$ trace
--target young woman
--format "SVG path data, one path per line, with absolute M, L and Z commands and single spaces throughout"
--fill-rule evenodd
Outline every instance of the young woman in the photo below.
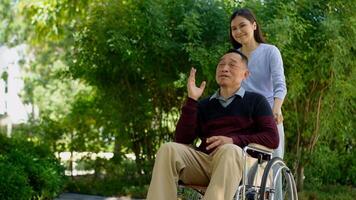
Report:
M 248 67 L 250 73 L 248 78 L 243 81 L 242 85 L 246 90 L 259 93 L 265 96 L 271 107 L 278 127 L 280 139 L 280 143 L 278 148 L 275 152 L 275 156 L 283 158 L 284 152 L 284 141 L 283 118 L 281 111 L 283 100 L 287 92 L 284 73 L 282 57 L 278 48 L 270 44 L 266 44 L 261 31 L 254 14 L 249 9 L 239 9 L 232 14 L 230 21 L 230 39 L 233 46 L 249 58 Z
M 276 121 L 279 134 L 280 143 L 273 156 L 277 156 L 283 158 L 284 154 L 284 137 L 283 118 L 281 110 L 282 104 L 287 92 L 282 58 L 278 48 L 270 44 L 266 44 L 260 28 L 255 16 L 249 9 L 239 9 L 232 14 L 230 20 L 230 39 L 234 48 L 239 50 L 248 57 L 249 61 L 248 60 L 249 77 L 242 82 L 242 87 L 248 91 L 251 91 L 259 93 L 265 96 L 271 106 L 275 121 Z M 276 187 L 278 199 L 282 199 L 282 192 L 281 178 L 278 179 Z

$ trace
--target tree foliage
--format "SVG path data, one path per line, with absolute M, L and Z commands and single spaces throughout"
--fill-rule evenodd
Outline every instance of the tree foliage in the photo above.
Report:
M 267 1 L 266 3 L 271 9 L 263 11 L 265 17 L 264 22 L 270 41 L 280 47 L 284 57 L 288 88 L 288 95 L 284 107 L 286 115 L 286 129 L 288 145 L 286 149 L 295 153 L 295 166 L 298 170 L 298 179 L 300 188 L 302 187 L 304 172 L 304 167 L 311 167 L 312 159 L 316 148 L 323 148 L 323 141 L 332 141 L 339 140 L 337 146 L 329 145 L 329 150 L 335 150 L 351 155 L 349 145 L 355 146 L 355 101 L 355 88 L 352 84 L 352 80 L 355 79 L 355 61 L 356 47 L 354 42 L 356 38 L 355 4 L 350 1 L 295 1 L 281 2 Z M 352 180 L 350 176 L 345 175 L 346 179 Z M 322 139 L 319 147 L 316 142 Z
M 110 120 L 118 125 L 119 135 L 130 139 L 130 144 L 127 144 L 133 151 L 138 159 L 145 155 L 149 159 L 153 159 L 155 150 L 161 142 L 170 138 L 185 91 L 185 73 L 194 65 L 208 81 L 213 82 L 212 69 L 214 69 L 217 54 L 212 52 L 221 52 L 227 40 L 227 26 L 219 19 L 228 19 L 222 3 L 212 1 L 153 1 L 139 1 L 135 3 L 120 1 L 111 1 L 98 5 L 92 9 L 86 21 L 75 35 L 76 42 L 73 54 L 73 62 L 70 66 L 70 71 L 74 77 L 86 80 L 89 84 L 97 87 L 109 110 L 104 107 L 103 112 L 109 112 Z M 130 112 L 123 111 L 130 107 Z
M 283 109 L 285 123 L 287 160 L 297 172 L 299 188 L 303 187 L 304 173 L 309 184 L 328 180 L 332 183 L 355 184 L 355 167 L 345 170 L 345 166 L 355 165 L 356 128 L 355 77 L 356 49 L 354 41 L 356 41 L 356 5 L 354 1 L 340 0 L 318 0 L 314 1 L 302 0 L 229 1 L 207 0 L 151 0 L 127 1 L 115 0 L 101 1 L 97 0 L 77 1 L 61 0 L 57 1 L 41 0 L 36 2 L 30 1 L 19 1 L 19 8 L 27 35 L 23 40 L 30 45 L 36 57 L 30 68 L 33 76 L 29 76 L 27 97 L 35 104 L 39 104 L 45 114 L 39 127 L 51 127 L 61 131 L 50 131 L 52 128 L 43 128 L 38 130 L 43 140 L 50 141 L 55 150 L 57 144 L 73 151 L 98 151 L 110 148 L 115 152 L 114 161 L 118 164 L 125 160 L 125 153 L 135 153 L 138 174 L 150 174 L 146 162 L 152 162 L 156 151 L 161 143 L 172 139 L 174 129 L 186 91 L 186 74 L 192 66 L 198 69 L 198 81 L 204 80 L 208 82 L 206 95 L 211 94 L 216 88 L 214 77 L 215 66 L 219 56 L 231 46 L 228 41 L 229 16 L 236 7 L 249 7 L 255 12 L 268 42 L 276 45 L 281 51 L 283 57 L 288 90 Z M 328 170 L 342 170 L 347 173 L 333 176 L 329 179 Z M 59 99 L 58 94 L 69 98 L 53 106 L 54 99 Z M 10 6 L 10 1 L 6 1 L 0 9 Z

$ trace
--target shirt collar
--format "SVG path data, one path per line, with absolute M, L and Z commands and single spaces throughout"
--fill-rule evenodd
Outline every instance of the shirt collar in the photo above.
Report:
M 241 86 L 234 94 L 233 96 L 240 96 L 242 99 L 245 93 L 245 89 Z M 208 99 L 211 100 L 215 98 L 217 99 L 221 99 L 222 97 L 221 98 L 219 91 L 220 93 L 220 89 L 219 89 Z M 229 98 L 231 98 L 230 96 Z

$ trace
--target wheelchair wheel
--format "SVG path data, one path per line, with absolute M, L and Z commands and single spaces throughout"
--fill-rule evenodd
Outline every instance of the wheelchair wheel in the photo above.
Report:
M 282 200 L 298 200 L 298 198 L 295 181 L 293 176 L 289 168 L 285 164 L 281 158 L 276 157 L 269 161 L 264 171 L 261 183 L 261 188 L 259 194 L 259 200 L 280 200 L 282 197 Z M 282 179 L 282 190 L 278 194 L 278 189 L 276 190 L 275 186 L 278 179 Z M 270 180 L 272 176 L 274 180 Z
M 254 181 L 255 181 L 258 168 L 258 165 L 257 160 L 250 168 L 248 172 L 247 179 L 247 184 L 251 186 L 254 185 Z

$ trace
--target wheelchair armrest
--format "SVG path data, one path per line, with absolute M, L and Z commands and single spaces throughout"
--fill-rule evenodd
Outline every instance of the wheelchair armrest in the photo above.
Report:
M 272 158 L 272 154 L 274 150 L 259 144 L 253 143 L 251 143 L 243 149 L 245 152 L 253 157 L 258 158 L 261 156 L 262 160 L 270 160 Z
M 262 145 L 255 143 L 251 143 L 247 146 L 250 147 L 252 149 L 254 149 L 258 151 L 264 152 L 273 153 L 274 150 Z

